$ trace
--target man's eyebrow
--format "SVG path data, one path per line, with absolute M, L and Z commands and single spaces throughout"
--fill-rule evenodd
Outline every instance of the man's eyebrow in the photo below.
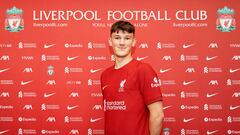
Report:
M 130 34 L 126 34 L 128 35 L 123 35 L 126 36 L 134 36 Z
M 134 36 L 131 34 L 123 34 L 123 37 L 127 37 L 126 36 L 130 37 Z M 122 36 L 120 34 L 116 33 L 116 34 L 111 35 L 113 36 Z
M 117 36 L 121 36 L 119 35 L 115 34 L 117 35 L 111 35 L 116 37 Z

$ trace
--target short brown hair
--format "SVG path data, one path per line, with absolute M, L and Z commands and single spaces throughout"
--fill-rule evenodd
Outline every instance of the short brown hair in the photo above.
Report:
M 110 35 L 115 32 L 119 32 L 120 30 L 125 31 L 129 33 L 131 33 L 135 34 L 135 28 L 130 22 L 121 20 L 122 21 L 118 21 L 113 24 L 111 28 Z

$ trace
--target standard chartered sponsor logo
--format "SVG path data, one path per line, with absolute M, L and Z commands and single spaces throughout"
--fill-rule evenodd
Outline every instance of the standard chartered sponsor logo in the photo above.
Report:
M 19 128 L 18 131 L 18 135 L 32 134 L 37 134 L 37 133 L 36 129 L 25 129 Z
M 199 97 L 199 93 L 195 92 L 187 92 L 183 91 L 180 93 L 180 97 L 183 98 L 191 98 L 196 97 L 194 98 Z
M 18 44 L 18 48 L 22 49 L 25 48 L 37 48 L 37 47 L 36 43 L 28 43 L 24 42 L 26 43 L 20 42 Z
M 104 100 L 104 108 L 105 106 L 104 110 L 118 110 L 122 111 L 127 110 L 127 106 L 125 105 L 125 101 L 124 100 L 120 101 L 108 101 Z
M 153 88 L 156 87 L 160 87 L 161 85 L 161 83 L 160 78 L 159 80 L 156 76 L 155 78 L 154 76 L 153 81 L 151 84 L 152 89 Z
M 88 42 L 88 49 L 96 49 L 94 48 L 99 49 L 106 48 L 106 47 L 105 43 L 98 43 Z
M 198 134 L 199 135 L 200 133 L 198 129 L 181 129 L 180 133 L 181 131 L 181 135 L 193 134 L 196 135 Z
M 181 54 L 180 57 L 180 61 L 198 61 L 199 60 L 199 56 L 195 55 L 187 55 Z

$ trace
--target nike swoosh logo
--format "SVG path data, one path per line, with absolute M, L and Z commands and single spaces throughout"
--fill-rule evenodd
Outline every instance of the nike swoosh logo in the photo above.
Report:
M 54 95 L 55 94 L 57 93 L 52 93 L 48 94 L 44 93 L 44 98 L 46 98 Z
M 21 81 L 21 85 L 26 85 L 34 81 L 31 81 L 33 80 L 29 81 Z
M 98 118 L 94 119 L 92 118 L 91 117 L 90 122 L 95 122 L 101 120 L 103 118 Z
M 67 60 L 69 61 L 73 60 L 79 57 L 80 56 L 69 57 L 68 55 Z
M 163 70 L 165 69 L 160 69 L 160 73 L 164 73 L 169 71 L 173 69 L 169 68 L 167 69 Z
M 48 44 L 50 45 L 46 44 L 44 46 L 45 50 L 46 49 L 51 47 L 55 45 L 57 44 Z
M 206 97 L 208 98 L 218 95 L 218 93 L 211 94 L 207 93 Z
M 232 106 L 231 104 L 230 109 L 230 110 L 234 110 L 238 108 L 240 108 L 240 105 L 236 106 Z
M 206 60 L 208 61 L 212 60 L 218 57 L 219 56 L 208 57 L 207 55 Z
M 165 106 L 167 107 L 163 107 L 163 110 L 167 109 L 173 106 Z
M 183 47 L 185 49 L 195 45 L 194 43 L 192 44 L 187 44 L 189 45 L 184 44 Z
M 207 135 L 210 135 L 219 131 L 217 130 L 213 131 L 207 131 Z
M 10 69 L 11 68 L 8 68 L 0 70 L 0 73 L 4 72 Z
M 67 110 L 71 110 L 78 107 L 78 105 L 74 105 L 76 106 L 67 106 Z
M 101 68 L 99 69 L 94 69 L 96 70 L 92 69 L 89 71 L 92 73 L 94 73 L 99 71 L 103 69 Z
M 10 131 L 11 130 L 3 130 L 5 131 L 0 131 L 0 134 L 3 134 Z
M 106 85 L 102 87 L 102 91 L 103 90 L 110 85 Z
M 240 68 L 236 69 L 233 69 L 235 70 L 231 69 L 228 71 L 231 73 L 232 73 L 236 72 L 240 70 Z
M 146 56 L 144 57 L 137 57 L 137 60 L 140 61 L 145 59 L 149 57 L 150 56 Z
M 191 81 L 187 82 L 185 81 L 184 80 L 183 85 L 188 85 L 195 82 L 196 81 Z
M 184 117 L 183 122 L 185 123 L 189 122 L 195 119 L 196 118 L 185 119 Z

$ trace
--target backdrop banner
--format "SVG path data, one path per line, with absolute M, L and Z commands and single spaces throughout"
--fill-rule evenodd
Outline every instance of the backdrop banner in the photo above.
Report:
M 136 34 L 137 42 L 133 56 L 137 60 L 151 64 L 159 77 L 159 84 L 162 90 L 165 115 L 162 134 L 167 135 L 240 135 L 240 129 L 240 25 L 240 0 L 213 0 L 209 1 L 197 0 L 178 0 L 164 1 L 154 0 L 150 1 L 144 0 L 135 1 L 123 0 L 88 1 L 60 0 L 44 1 L 10 0 L 0 0 L 0 15 L 0 134 L 7 135 L 99 135 L 104 135 L 104 106 L 102 100 L 102 94 L 100 86 L 100 74 L 108 67 L 115 63 L 108 42 L 111 24 L 119 20 L 128 20 L 136 27 Z

